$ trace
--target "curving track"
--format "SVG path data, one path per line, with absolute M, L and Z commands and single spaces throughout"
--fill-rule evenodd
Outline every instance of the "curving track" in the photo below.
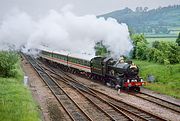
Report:
M 150 94 L 148 94 L 143 92 L 135 93 L 131 92 L 121 91 L 123 92 L 131 95 L 142 99 L 155 104 L 162 107 L 172 111 L 178 114 L 180 114 L 180 105 L 176 104 L 160 98 L 152 95 Z
M 154 96 L 146 93 L 141 92 L 137 94 L 132 94 L 132 95 L 137 97 L 148 101 L 156 104 L 160 106 L 173 111 L 179 114 L 180 114 L 180 105 L 170 102 L 160 98 Z
M 52 79 L 49 74 L 47 74 L 41 66 L 37 64 L 35 60 L 31 57 L 29 56 L 25 56 L 26 58 L 30 63 L 36 71 L 46 84 L 49 88 L 53 94 L 62 106 L 66 112 L 73 121 L 86 121 L 91 120 L 89 121 L 93 120 L 77 105 L 68 95 L 57 82 Z
M 139 118 L 135 120 L 143 120 L 147 121 L 152 120 L 160 121 L 163 120 L 167 120 L 163 118 L 150 113 L 142 110 L 138 108 L 124 102 L 113 98 L 103 93 L 96 90 L 94 90 L 78 82 L 79 81 L 75 79 L 68 74 L 62 71 L 58 70 L 55 70 L 59 73 L 57 74 L 54 69 L 45 68 L 45 69 L 59 77 L 63 78 L 63 80 L 66 82 L 64 83 L 68 83 L 79 90 L 81 90 L 89 93 L 83 94 L 87 97 L 93 102 L 93 101 L 97 103 L 98 103 L 100 99 L 102 102 L 100 103 L 104 102 L 108 103 L 110 105 L 115 109 L 122 113 L 131 115 L 134 119 L 134 117 Z M 96 99 L 92 99 L 95 97 L 96 97 Z M 95 105 L 97 105 L 96 103 Z M 105 105 L 104 107 L 106 107 Z M 97 101 L 94 101 L 95 100 Z
M 91 108 L 91 113 L 90 115 L 94 114 L 94 112 L 100 111 L 104 113 L 105 117 L 103 117 L 103 121 L 104 119 L 105 121 L 107 116 L 110 119 L 108 120 L 119 121 L 117 120 L 127 121 L 134 120 L 131 118 L 126 114 L 118 109 L 110 103 L 101 99 L 102 98 L 97 97 L 89 88 L 85 87 L 85 86 L 73 81 L 71 81 L 67 78 L 62 75 L 58 74 L 57 74 L 53 71 L 46 68 L 45 69 L 52 73 L 51 76 L 55 79 L 60 81 L 57 82 L 61 85 L 66 88 L 66 92 L 70 92 L 68 93 L 70 94 L 76 90 L 79 94 L 78 93 L 78 97 L 82 99 L 85 98 L 86 102 L 86 103 L 91 104 L 92 107 L 88 107 Z M 102 120 L 102 117 L 97 117 L 98 118 L 93 120 Z M 92 109 L 93 106 L 96 110 L 94 111 Z M 89 110 L 87 109 L 89 108 L 85 109 L 83 110 Z M 92 117 L 92 119 L 95 118 L 95 117 Z M 84 106 L 87 107 L 87 106 L 88 105 Z M 95 114 L 96 116 L 97 114 L 97 113 Z M 82 105 L 84 105 L 83 103 Z M 73 98 L 73 95 L 72 96 Z M 99 118 L 101 119 L 98 119 Z
M 68 74 L 61 70 L 57 70 L 48 66 L 46 66 L 43 64 L 37 63 L 37 60 L 29 56 L 24 55 L 46 84 L 69 116 L 72 120 L 77 121 L 95 120 L 96 121 L 102 120 L 102 116 L 104 121 L 105 120 L 117 120 L 117 121 L 121 120 L 125 121 L 134 120 L 155 121 L 160 121 L 167 120 L 163 118 L 151 113 L 138 108 L 120 100 L 118 100 L 107 95 L 99 91 L 86 86 Z M 158 103 L 160 103 L 162 107 L 162 105 L 166 105 L 166 107 L 171 107 L 168 109 L 175 109 L 174 111 L 178 112 L 178 114 L 180 109 L 179 105 L 175 105 L 170 102 L 165 101 L 144 93 L 140 93 L 142 94 L 133 94 L 133 95 L 146 100 Z M 78 98 L 76 97 L 78 94 Z
M 101 101 L 97 102 L 97 100 L 91 93 L 93 92 L 87 92 L 87 90 L 83 87 L 77 83 L 66 83 L 62 84 L 62 80 L 61 83 L 59 83 L 55 80 L 56 78 L 53 79 L 53 75 L 46 72 L 45 69 L 41 68 L 43 67 L 37 63 L 36 60 L 29 56 L 25 56 L 26 58 L 37 72 L 49 88 L 53 94 L 62 106 L 66 112 L 73 121 L 81 121 L 96 120 L 94 121 L 101 120 L 110 120 L 117 121 L 119 120 L 126 121 L 130 121 L 134 120 L 132 119 L 128 116 L 122 112 L 120 111 L 112 105 L 108 103 L 104 103 Z M 104 113 L 104 116 L 102 115 L 95 118 L 96 117 L 93 117 L 94 119 L 91 118 L 85 110 L 87 110 L 88 109 L 84 109 L 79 105 L 69 96 L 68 91 L 73 88 L 75 88 L 77 92 L 86 98 L 86 103 L 88 100 L 91 104 L 92 107 L 88 107 L 91 108 L 93 107 L 92 105 L 94 105 L 94 112 L 91 113 L 97 112 L 97 110 L 101 111 L 101 114 Z M 96 99 L 96 101 L 92 101 L 95 99 Z

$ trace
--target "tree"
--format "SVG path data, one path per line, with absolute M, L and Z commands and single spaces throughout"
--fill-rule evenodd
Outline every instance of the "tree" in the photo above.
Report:
M 144 12 L 147 12 L 148 11 L 148 7 L 144 7 Z
M 150 60 L 154 60 L 155 62 L 167 64 L 170 63 L 170 64 L 179 63 L 180 61 L 180 46 L 178 46 L 173 42 L 157 41 L 156 41 L 152 43 L 152 49 L 149 50 L 148 55 L 150 57 L 147 57 L 149 61 Z
M 141 7 L 136 7 L 136 12 L 143 12 L 143 8 Z
M 13 69 L 16 68 L 13 66 L 17 63 L 18 59 L 18 55 L 16 53 L 12 52 L 5 51 L 1 51 L 0 54 L 0 76 L 7 77 L 15 76 L 15 73 Z
M 176 40 L 177 45 L 178 44 L 179 47 L 180 45 L 180 31 L 177 39 Z
M 134 49 L 132 53 L 132 58 L 143 59 L 147 58 L 145 56 L 145 52 L 147 48 L 147 45 L 148 43 L 143 34 L 135 34 L 131 36 L 132 42 L 133 40 Z
M 145 60 L 146 58 L 146 51 L 147 47 L 145 43 L 141 42 L 137 42 L 136 50 L 135 55 L 137 59 Z
M 132 58 L 136 58 L 136 59 L 152 61 L 163 64 L 167 65 L 170 64 L 180 63 L 180 46 L 173 42 L 161 41 L 155 41 L 152 43 L 152 47 L 148 46 L 148 44 L 144 36 L 144 35 L 140 34 L 142 35 L 135 34 L 137 35 L 132 35 L 131 37 L 133 41 L 134 47 L 134 49 L 132 53 Z
M 169 53 L 168 54 L 168 58 L 171 64 L 180 63 L 180 46 L 175 45 L 177 44 L 172 43 L 171 45 L 170 43 Z
M 152 47 L 157 49 L 159 47 L 160 41 L 155 41 L 152 43 Z
M 97 42 L 94 48 L 96 52 L 95 55 L 96 55 L 99 56 L 97 55 L 104 56 L 109 53 L 106 47 L 104 46 L 102 41 L 98 42 Z
M 163 63 L 165 58 L 165 56 L 163 52 L 157 49 L 155 49 L 153 57 L 153 61 L 160 63 Z
M 147 40 L 145 38 L 144 34 L 135 34 L 131 36 L 132 41 L 133 39 L 133 44 L 136 46 L 138 42 L 139 42 L 143 43 L 148 44 Z
M 147 54 L 146 57 L 148 61 L 153 61 L 154 57 L 154 54 L 156 50 L 156 48 L 148 48 L 146 51 Z

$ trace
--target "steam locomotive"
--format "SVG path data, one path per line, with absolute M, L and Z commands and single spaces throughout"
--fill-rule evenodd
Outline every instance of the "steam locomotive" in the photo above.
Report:
M 86 75 L 87 77 L 97 79 L 102 81 L 108 85 L 116 88 L 130 90 L 140 91 L 140 86 L 144 85 L 145 83 L 142 78 L 141 79 L 138 75 L 139 71 L 139 68 L 134 64 L 130 61 L 125 62 L 123 58 L 121 58 L 117 61 L 110 57 L 96 57 L 85 54 L 73 54 L 63 51 L 53 51 L 46 49 L 41 49 L 40 52 L 40 56 L 41 58 L 46 60 L 60 65 L 64 68 L 67 68 L 76 73 L 82 73 Z

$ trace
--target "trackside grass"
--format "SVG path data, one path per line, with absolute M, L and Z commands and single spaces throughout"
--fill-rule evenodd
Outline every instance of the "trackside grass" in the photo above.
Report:
M 146 80 L 149 74 L 154 76 L 155 78 L 155 83 L 150 83 L 144 87 L 155 91 L 156 91 L 160 93 L 172 96 L 176 98 L 180 98 L 180 64 L 170 65 L 163 65 L 151 62 L 144 61 L 134 60 L 134 64 L 135 63 L 139 66 L 140 70 L 140 76 L 144 78 Z
M 15 77 L 16 78 L 4 78 L 0 77 L 0 121 L 39 121 L 40 119 L 40 114 L 38 113 L 37 106 L 33 100 L 30 92 L 23 84 L 22 79 L 23 81 L 23 73 L 20 66 L 20 62 L 19 61 L 17 65 L 16 63 L 16 70 L 15 70 L 17 73 Z

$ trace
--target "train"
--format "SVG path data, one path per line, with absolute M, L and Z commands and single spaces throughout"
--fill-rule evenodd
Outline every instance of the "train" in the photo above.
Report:
M 137 91 L 138 92 L 140 91 L 140 87 L 144 85 L 145 83 L 141 77 L 139 77 L 139 70 L 138 66 L 133 63 L 131 62 L 133 61 L 125 61 L 123 57 L 122 57 L 118 60 L 116 60 L 110 57 L 106 57 L 94 56 L 86 54 L 72 54 L 68 52 L 64 51 L 54 51 L 47 49 L 40 49 L 40 55 L 39 53 L 40 58 L 47 61 L 52 63 L 52 62 L 57 64 L 61 66 L 61 68 L 65 68 L 69 70 L 74 73 L 80 73 L 86 75 L 88 78 L 100 80 L 109 86 L 114 87 L 118 89 L 129 90 Z

